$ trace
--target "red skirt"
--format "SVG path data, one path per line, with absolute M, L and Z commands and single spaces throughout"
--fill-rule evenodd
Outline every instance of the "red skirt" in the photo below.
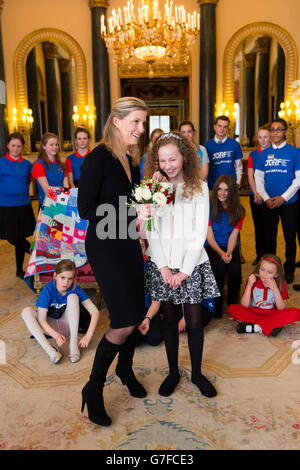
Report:
M 270 335 L 271 331 L 275 328 L 281 327 L 292 324 L 300 320 L 300 309 L 296 308 L 287 308 L 279 310 L 277 309 L 264 309 L 257 307 L 245 307 L 241 305 L 233 304 L 228 307 L 228 313 L 229 317 L 235 320 L 251 324 L 258 324 L 262 328 L 263 332 L 266 336 Z

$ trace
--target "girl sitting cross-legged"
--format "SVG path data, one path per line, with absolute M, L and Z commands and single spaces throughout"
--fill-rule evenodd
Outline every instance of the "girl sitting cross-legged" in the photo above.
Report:
M 241 300 L 241 305 L 237 305 L 233 304 L 228 307 L 228 316 L 240 322 L 236 327 L 237 333 L 263 333 L 267 336 L 277 336 L 284 326 L 294 323 L 300 320 L 300 309 L 296 308 L 286 308 L 286 301 L 288 298 L 287 288 L 284 279 L 282 264 L 280 258 L 272 254 L 266 254 L 260 260 L 253 272 L 249 277 Z

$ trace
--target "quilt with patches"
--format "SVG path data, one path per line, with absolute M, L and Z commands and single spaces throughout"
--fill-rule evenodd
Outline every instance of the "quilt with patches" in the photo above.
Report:
M 83 266 L 87 261 L 85 250 L 85 238 L 88 225 L 88 221 L 80 219 L 78 214 L 77 203 L 78 188 L 72 188 L 68 190 L 57 187 L 50 187 L 45 198 L 43 206 L 40 210 L 34 234 L 32 238 L 32 253 L 25 274 L 25 278 L 33 275 L 42 273 L 53 272 L 57 263 L 63 259 L 68 259 L 72 260 L 77 268 Z

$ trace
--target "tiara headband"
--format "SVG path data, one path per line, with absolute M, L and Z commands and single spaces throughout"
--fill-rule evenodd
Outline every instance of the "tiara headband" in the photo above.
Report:
M 269 260 L 273 262 L 279 267 L 279 266 L 278 262 L 273 259 L 269 257 L 264 257 L 261 259 L 265 260 Z
M 157 142 L 158 142 L 163 139 L 170 138 L 172 137 L 178 139 L 178 140 L 182 140 L 182 137 L 178 135 L 171 132 L 167 133 L 165 133 L 160 136 L 157 140 Z

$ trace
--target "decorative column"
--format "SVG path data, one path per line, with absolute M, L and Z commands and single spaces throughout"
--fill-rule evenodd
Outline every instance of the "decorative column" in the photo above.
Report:
M 57 49 L 56 45 L 50 42 L 43 42 L 43 48 L 45 61 L 45 65 L 47 105 L 48 127 L 48 131 L 60 136 L 59 115 L 59 101 L 57 81 L 55 63 L 57 55 Z
M 94 102 L 96 110 L 95 133 L 95 140 L 97 141 L 101 140 L 104 126 L 111 109 L 110 94 L 109 66 L 108 61 L 108 55 L 104 40 L 101 38 L 100 31 L 100 19 L 103 14 L 106 18 L 106 11 L 109 4 L 107 0 L 89 0 L 89 6 L 91 10 L 92 34 L 93 69 L 93 78 Z
M 244 99 L 244 107 L 245 111 L 244 116 L 244 134 L 248 139 L 248 144 L 251 148 L 255 129 L 255 66 L 256 54 L 254 53 L 244 54 L 245 73 L 244 74 L 245 78 Z
M 60 71 L 61 89 L 61 95 L 62 117 L 62 128 L 63 142 L 67 141 L 72 142 L 72 111 L 71 88 L 71 61 L 68 59 L 58 59 L 59 67 Z
M 277 42 L 277 58 L 276 65 L 275 86 L 274 109 L 273 118 L 277 118 L 280 110 L 280 105 L 284 100 L 285 77 L 285 55 L 281 45 Z
M 269 58 L 270 44 L 271 38 L 267 36 L 258 38 L 256 41 L 257 57 L 256 63 L 257 69 L 256 96 L 257 96 L 256 102 L 257 100 L 256 120 L 257 128 L 269 122 Z
M 42 133 L 40 117 L 40 100 L 39 89 L 38 76 L 36 62 L 36 50 L 34 46 L 28 55 L 26 62 L 27 89 L 28 97 L 28 105 L 32 110 L 32 114 L 34 119 L 33 124 L 31 139 L 31 150 L 36 152 L 36 142 L 40 141 Z
M 200 121 L 200 128 L 199 135 L 201 144 L 205 144 L 214 134 L 213 128 L 214 122 L 214 114 L 216 98 L 216 6 L 219 0 L 197 0 L 200 7 L 200 13 L 201 17 L 200 22 L 200 113 L 199 117 Z
M 2 157 L 7 151 L 6 147 L 6 143 L 9 131 L 8 130 L 7 118 L 6 97 L 6 88 L 5 79 L 4 62 L 2 40 L 1 15 L 4 0 L 0 0 L 0 157 Z

